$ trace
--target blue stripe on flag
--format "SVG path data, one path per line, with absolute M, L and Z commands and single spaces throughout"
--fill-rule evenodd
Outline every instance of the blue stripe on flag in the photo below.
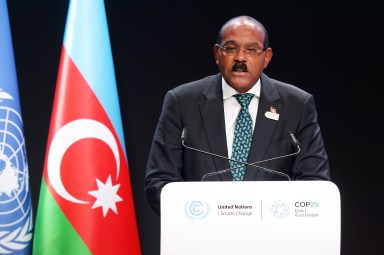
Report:
M 118 135 L 126 156 L 124 137 L 121 122 L 120 110 L 111 48 L 104 2 L 101 0 L 71 0 L 68 10 L 68 15 L 63 44 L 67 52 L 90 86 L 103 106 L 109 117 Z

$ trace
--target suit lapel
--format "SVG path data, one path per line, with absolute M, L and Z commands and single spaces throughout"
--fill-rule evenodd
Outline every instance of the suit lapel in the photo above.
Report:
M 248 161 L 250 163 L 256 162 L 262 160 L 264 156 L 269 144 L 275 129 L 277 122 L 278 121 L 270 119 L 265 116 L 266 112 L 271 110 L 271 106 L 277 110 L 277 113 L 280 113 L 282 107 L 279 103 L 279 96 L 278 92 L 272 83 L 269 82 L 269 78 L 263 74 L 261 77 L 261 92 L 259 100 L 259 104 L 257 113 L 255 129 L 254 129 L 251 147 L 249 154 Z M 246 174 L 245 172 L 244 180 L 257 180 L 257 176 L 258 170 L 253 167 L 247 167 Z
M 199 102 L 200 106 L 201 116 L 205 130 L 209 148 L 212 153 L 223 156 L 227 157 L 228 153 L 227 148 L 225 128 L 225 124 L 223 104 L 223 98 L 221 84 L 222 75 L 217 75 L 213 82 L 207 86 L 206 90 L 203 93 L 203 99 Z M 229 168 L 229 163 L 227 160 L 216 157 L 212 157 L 216 166 L 217 170 L 221 170 Z M 233 180 L 230 172 L 224 173 L 219 175 L 221 180 L 228 181 Z

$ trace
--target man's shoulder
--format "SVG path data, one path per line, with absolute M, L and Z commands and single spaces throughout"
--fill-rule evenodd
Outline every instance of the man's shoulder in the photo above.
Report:
M 192 81 L 178 85 L 172 89 L 176 94 L 183 93 L 197 92 L 201 92 L 205 90 L 208 86 L 217 84 L 217 82 L 221 81 L 221 77 L 220 74 L 215 74 L 217 75 L 212 75 L 204 77 L 200 79 Z
M 264 83 L 267 83 L 275 89 L 280 93 L 286 93 L 304 97 L 306 97 L 310 94 L 308 92 L 296 85 L 272 78 L 268 77 L 267 75 L 263 75 L 263 79 Z

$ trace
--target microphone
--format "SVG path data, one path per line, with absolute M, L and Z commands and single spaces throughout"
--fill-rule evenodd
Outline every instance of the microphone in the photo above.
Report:
M 181 138 L 182 145 L 186 148 L 197 152 L 213 156 L 239 163 L 243 164 L 243 166 L 237 167 L 238 168 L 244 167 L 244 165 L 248 165 L 248 163 L 247 163 L 233 159 L 229 159 L 228 157 L 223 156 L 209 152 L 205 151 L 190 147 L 185 144 L 187 136 L 187 129 L 185 126 L 182 131 Z M 236 169 L 235 167 L 234 169 Z
M 294 135 L 290 130 L 289 132 L 291 139 L 292 143 L 293 141 L 293 145 L 294 145 L 300 149 L 300 144 L 296 137 Z
M 290 130 L 289 133 L 293 145 L 297 147 L 297 151 L 293 153 L 284 155 L 263 160 L 251 163 L 244 162 L 240 161 L 216 154 L 209 152 L 190 147 L 186 145 L 185 144 L 187 137 L 187 129 L 185 126 L 182 131 L 181 138 L 182 145 L 186 148 L 197 152 L 205 154 L 235 162 L 242 164 L 240 166 L 217 171 L 205 174 L 202 178 L 202 182 L 207 177 L 223 173 L 240 168 L 244 167 L 245 166 L 249 166 L 257 168 L 264 171 L 282 176 L 286 178 L 290 181 L 291 179 L 287 174 L 274 170 L 259 166 L 258 164 L 269 161 L 279 159 L 296 155 L 300 152 L 300 145 L 298 141 L 292 132 Z

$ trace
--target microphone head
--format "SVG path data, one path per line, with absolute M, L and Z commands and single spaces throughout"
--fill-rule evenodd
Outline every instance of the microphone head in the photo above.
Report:
M 291 138 L 291 140 L 294 146 L 295 146 L 299 147 L 300 145 L 299 141 L 297 139 L 294 134 L 290 131 L 289 130 L 289 134 Z
M 185 143 L 187 138 L 187 129 L 188 128 L 184 127 L 181 134 L 181 139 L 182 143 Z

